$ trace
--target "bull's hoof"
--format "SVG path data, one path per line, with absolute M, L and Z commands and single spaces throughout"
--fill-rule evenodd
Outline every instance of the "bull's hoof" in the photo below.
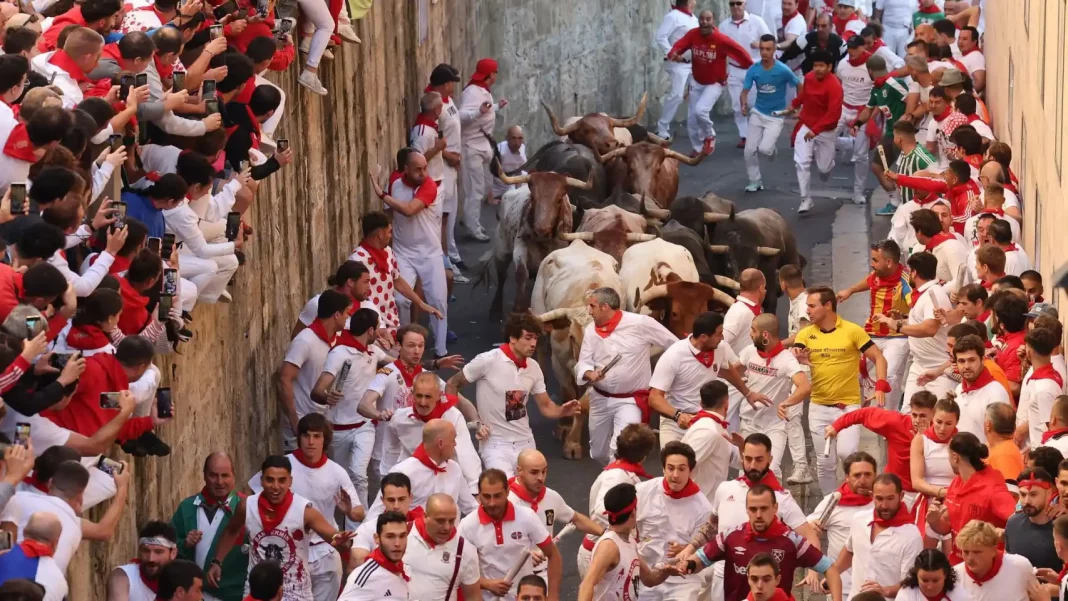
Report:
M 580 460 L 582 456 L 582 445 L 578 443 L 565 443 L 563 447 L 563 455 L 566 460 Z

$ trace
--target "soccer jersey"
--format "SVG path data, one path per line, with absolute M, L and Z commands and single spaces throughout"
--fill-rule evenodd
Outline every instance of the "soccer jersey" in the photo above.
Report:
M 862 354 L 873 342 L 867 333 L 859 326 L 845 320 L 838 316 L 835 327 L 825 332 L 815 325 L 810 325 L 800 331 L 795 339 L 795 343 L 803 346 L 810 351 L 812 393 L 810 398 L 812 402 L 822 405 L 860 405 L 861 393 L 859 381 L 859 361 Z
M 937 158 L 922 144 L 917 144 L 911 152 L 899 156 L 895 166 L 896 172 L 905 175 L 913 175 L 918 172 L 929 168 L 937 162 Z M 912 188 L 900 187 L 899 190 L 903 204 L 914 199 L 915 192 Z
M 913 290 L 909 282 L 903 266 L 899 264 L 898 269 L 886 277 L 880 277 L 874 272 L 870 273 L 867 279 L 867 284 L 870 291 L 870 312 L 864 327 L 865 332 L 872 336 L 881 337 L 902 337 L 903 334 L 892 332 L 888 326 L 875 320 L 874 315 L 879 314 L 889 315 L 893 310 L 905 314 L 909 312 L 913 297 Z
M 882 109 L 887 118 L 884 131 L 885 136 L 893 136 L 893 127 L 906 110 L 906 100 L 908 96 L 908 87 L 903 80 L 890 77 L 882 85 L 878 85 L 878 80 L 873 87 L 867 107 Z

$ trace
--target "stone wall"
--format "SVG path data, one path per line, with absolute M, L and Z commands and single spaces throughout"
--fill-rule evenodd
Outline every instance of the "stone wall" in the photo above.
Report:
M 128 507 L 112 542 L 85 544 L 70 569 L 71 601 L 104 600 L 107 571 L 135 556 L 136 528 L 150 519 L 169 519 L 181 499 L 200 490 L 202 457 L 221 448 L 233 453 L 240 487 L 267 453 L 278 450 L 278 414 L 272 376 L 282 357 L 296 316 L 306 299 L 325 286 L 326 277 L 358 242 L 360 214 L 379 205 L 370 191 L 366 173 L 376 164 L 388 166 L 396 149 L 403 146 L 429 71 L 442 60 L 456 65 L 466 77 L 479 57 L 496 56 L 502 67 L 496 94 L 512 101 L 498 122 L 498 134 L 509 124 L 525 125 L 531 147 L 550 138 L 547 120 L 538 103 L 544 99 L 561 117 L 593 111 L 630 114 L 644 91 L 650 90 L 650 116 L 657 116 L 655 98 L 661 58 L 651 42 L 664 8 L 648 0 L 590 0 L 575 3 L 544 0 L 380 0 L 355 27 L 364 44 L 346 47 L 321 73 L 331 95 L 322 100 L 296 85 L 297 69 L 271 76 L 287 91 L 286 117 L 277 136 L 290 138 L 297 160 L 271 178 L 248 213 L 256 233 L 246 248 L 248 260 L 232 290 L 234 303 L 196 308 L 193 341 L 159 362 L 174 393 L 177 418 L 160 433 L 174 447 L 171 457 L 138 461 Z

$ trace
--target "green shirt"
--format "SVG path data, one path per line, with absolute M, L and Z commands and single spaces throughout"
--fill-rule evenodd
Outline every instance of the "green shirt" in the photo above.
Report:
M 918 172 L 928 168 L 938 161 L 926 147 L 918 141 L 915 148 L 907 154 L 900 155 L 896 163 L 895 169 L 898 174 L 910 176 Z M 898 187 L 903 203 L 913 200 L 915 192 L 912 188 L 906 187 Z
M 235 544 L 224 560 L 222 566 L 222 577 L 219 589 L 214 589 L 204 584 L 204 590 L 222 601 L 240 601 L 244 596 L 244 586 L 247 579 L 248 567 L 248 555 L 243 550 L 243 544 L 248 544 L 247 531 L 243 531 L 242 540 Z M 178 558 L 195 561 L 195 548 L 186 547 L 185 540 L 188 533 L 197 529 L 197 513 L 204 510 L 200 507 L 204 499 L 199 493 L 182 501 L 171 521 L 177 531 L 178 543 Z M 219 537 L 224 531 L 232 515 L 242 500 L 237 493 L 232 491 L 227 501 L 227 507 L 215 510 L 223 514 L 218 516 L 220 523 L 201 568 L 207 571 L 215 554 Z
M 891 78 L 887 79 L 882 86 L 873 86 L 867 106 L 874 109 L 884 107 L 890 112 L 886 120 L 884 135 L 891 136 L 893 132 L 893 127 L 906 111 L 906 101 L 908 94 L 908 89 L 903 79 Z
M 931 13 L 927 13 L 920 11 L 918 11 L 913 14 L 913 25 L 914 29 L 922 24 L 932 24 L 936 21 L 941 20 L 946 18 L 946 16 L 943 12 Z

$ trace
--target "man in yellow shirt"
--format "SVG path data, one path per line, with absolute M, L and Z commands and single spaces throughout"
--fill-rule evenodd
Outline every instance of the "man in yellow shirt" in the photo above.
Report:
M 836 293 L 830 287 L 814 287 L 807 290 L 807 309 L 810 325 L 799 331 L 794 338 L 794 352 L 802 362 L 811 366 L 811 389 L 809 412 L 809 428 L 817 458 L 817 475 L 823 495 L 829 494 L 837 488 L 836 472 L 838 457 L 845 457 L 857 451 L 860 429 L 853 428 L 840 433 L 832 444 L 828 454 L 824 453 L 824 431 L 838 417 L 862 407 L 859 366 L 862 355 L 875 363 L 877 380 L 874 398 L 880 407 L 885 405 L 886 394 L 892 391 L 887 380 L 887 364 L 880 350 L 861 327 L 840 317 L 837 313 Z

